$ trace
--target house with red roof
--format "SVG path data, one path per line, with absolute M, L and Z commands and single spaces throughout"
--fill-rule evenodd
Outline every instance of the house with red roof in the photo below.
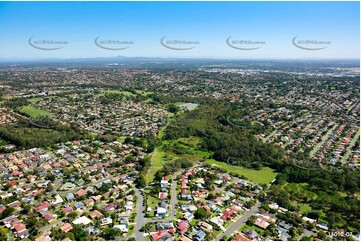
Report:
M 156 241 L 165 240 L 165 238 L 167 238 L 169 234 L 168 231 L 164 230 L 165 231 L 159 231 L 151 235 L 153 241 Z
M 21 231 L 26 230 L 26 227 L 23 223 L 19 222 L 21 223 L 17 223 L 14 227 L 15 231 L 18 233 L 23 232 Z
M 212 200 L 218 205 L 222 204 L 222 200 L 221 197 L 217 197 Z
M 160 192 L 158 197 L 159 197 L 160 200 L 166 200 L 168 197 L 168 193 L 166 192 Z
M 14 180 L 12 181 L 8 181 L 7 183 L 12 187 L 16 186 L 17 184 L 18 183 Z
M 231 219 L 233 214 L 234 214 L 234 211 L 230 209 L 226 209 L 223 213 L 223 216 L 224 214 L 227 218 Z
M 177 229 L 181 232 L 179 233 L 184 234 L 188 230 L 190 226 L 187 220 L 180 220 L 177 224 Z
M 41 188 L 42 189 L 39 189 L 28 196 L 35 197 L 39 194 L 45 190 Z
M 1 206 L 0 209 L 0 215 L 6 208 L 6 206 Z
M 37 211 L 48 210 L 49 207 L 51 207 L 51 204 L 47 202 L 43 202 L 40 206 L 36 207 L 36 209 Z
M 15 171 L 11 174 L 14 176 L 18 176 L 19 177 L 23 176 L 23 172 L 19 171 Z
M 47 220 L 49 224 L 50 223 L 53 222 L 56 218 L 53 214 L 49 213 L 47 213 L 43 215 L 43 218 Z
M 15 235 L 20 238 L 23 239 L 24 239 L 29 236 L 29 232 L 27 228 L 26 230 L 26 226 L 22 223 L 19 223 L 14 226 L 15 231 Z

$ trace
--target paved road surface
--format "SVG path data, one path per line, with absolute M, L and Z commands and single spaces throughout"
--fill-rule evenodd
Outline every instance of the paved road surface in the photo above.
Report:
M 359 141 L 360 131 L 359 129 L 357 133 L 351 141 L 348 147 L 347 148 L 346 154 L 342 157 L 341 162 L 343 164 L 345 164 L 347 161 L 352 152 L 352 148 L 355 144 L 358 139 Z
M 63 223 L 64 222 L 60 221 L 52 225 L 49 225 L 39 228 L 39 232 L 49 231 L 50 230 L 54 227 L 59 226 L 57 225 L 62 225 Z
M 46 196 L 50 196 L 55 193 L 56 193 L 57 189 L 63 184 L 63 179 L 58 179 L 54 181 L 54 185 L 52 190 L 49 192 L 48 192 Z
M 144 223 L 144 214 L 143 197 L 138 189 L 135 189 L 135 194 L 137 197 L 137 201 L 138 205 L 136 221 L 135 236 L 136 241 L 145 241 L 145 239 L 143 235 L 143 232 L 140 231 Z
M 258 213 L 261 203 L 259 201 L 258 203 L 254 205 L 251 209 L 247 211 L 235 222 L 231 225 L 222 233 L 218 236 L 216 240 L 220 241 L 222 237 L 225 236 L 229 237 L 244 223 L 253 215 L 257 213 Z
M 176 211 L 177 197 L 177 193 L 176 189 L 177 183 L 176 177 L 181 173 L 178 172 L 174 174 L 173 177 L 171 188 L 172 189 L 171 194 L 171 204 L 170 208 L 171 210 L 170 212 L 171 214 L 169 218 L 171 221 L 176 215 Z
M 177 195 L 176 187 L 177 185 L 177 181 L 175 178 L 182 172 L 178 172 L 172 175 L 173 178 L 171 186 L 171 197 L 170 206 L 169 210 L 170 216 L 167 217 L 163 219 L 159 218 L 153 219 L 155 218 L 145 218 L 145 222 L 160 222 L 167 223 L 172 221 L 176 216 Z

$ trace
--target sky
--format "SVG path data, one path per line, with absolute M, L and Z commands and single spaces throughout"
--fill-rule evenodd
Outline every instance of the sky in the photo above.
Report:
M 81 58 L 122 56 L 133 57 L 172 57 L 217 58 L 294 59 L 303 58 L 318 59 L 359 58 L 360 48 L 360 2 L 354 2 L 0 2 L 0 58 Z M 43 40 L 65 42 L 61 44 L 52 44 Z M 172 43 L 173 40 L 187 41 L 186 44 Z M 317 45 L 308 41 L 318 41 Z M 113 41 L 110 45 L 106 40 Z M 129 44 L 120 43 L 125 41 Z M 61 49 L 49 50 L 55 48 Z

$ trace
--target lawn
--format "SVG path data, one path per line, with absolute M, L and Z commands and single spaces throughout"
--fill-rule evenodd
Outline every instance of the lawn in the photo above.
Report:
M 116 140 L 119 142 L 124 143 L 126 138 L 128 137 L 125 136 L 121 136 Z
M 158 199 L 149 195 L 147 197 L 147 203 L 148 207 L 152 207 L 150 208 L 155 209 L 157 207 L 158 203 Z
M 176 212 L 176 218 L 179 219 L 180 219 L 184 217 L 183 214 L 178 212 L 177 214 Z
M 19 111 L 23 113 L 25 113 L 29 115 L 33 118 L 35 118 L 40 115 L 46 116 L 50 116 L 51 114 L 51 113 L 45 110 L 39 109 L 35 107 L 29 106 L 25 106 L 23 107 L 19 110 Z
M 192 219 L 190 223 L 188 223 L 192 226 L 193 226 L 197 225 L 199 220 L 196 219 Z
M 232 172 L 241 175 L 254 182 L 260 184 L 268 184 L 272 181 L 274 180 L 278 173 L 274 172 L 271 168 L 267 167 L 263 167 L 262 169 L 258 170 L 246 169 L 241 167 L 235 166 L 231 166 L 223 162 L 220 162 L 213 159 L 208 159 L 206 163 L 206 164 L 215 165 L 220 167 L 224 169 L 229 173 Z
M 135 230 L 135 226 L 133 225 L 129 225 L 128 233 L 127 236 L 129 236 L 133 234 Z
M 245 224 L 242 225 L 238 230 L 238 231 L 242 232 L 244 228 L 251 230 L 254 230 L 258 233 L 262 235 L 265 231 L 265 230 L 253 225 L 251 226 L 250 226 L 245 223 Z
M 115 90 L 112 89 L 108 90 L 103 90 L 102 93 L 106 93 L 119 94 L 123 94 L 125 96 L 134 96 L 136 95 L 132 93 L 127 91 Z
M 146 95 L 150 94 L 154 94 L 154 92 L 148 92 L 140 90 L 136 90 L 136 93 L 139 94 Z

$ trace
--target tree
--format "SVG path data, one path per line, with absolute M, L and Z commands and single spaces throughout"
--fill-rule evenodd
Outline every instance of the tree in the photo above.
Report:
M 112 228 L 106 227 L 103 231 L 103 235 L 105 239 L 110 240 L 114 239 L 116 237 L 121 235 L 122 233 L 120 229 L 116 228 Z
M 24 204 L 22 205 L 23 209 L 22 213 L 27 214 L 31 211 L 31 206 L 27 204 Z
M 2 212 L 1 217 L 4 218 L 5 218 L 12 214 L 15 210 L 14 208 L 10 207 L 7 208 Z
M 253 214 L 247 221 L 246 223 L 249 225 L 253 225 L 255 223 L 256 219 L 256 218 Z
M 179 112 L 180 110 L 180 108 L 174 104 L 169 104 L 167 110 L 170 112 L 175 114 Z
M 0 238 L 2 241 L 6 241 L 8 238 L 7 239 L 8 229 L 4 227 L 1 227 L 0 230 Z
M 144 175 L 140 174 L 137 180 L 136 181 L 137 188 L 144 188 L 146 185 L 146 181 L 144 177 Z
M 50 192 L 53 188 L 54 187 L 50 184 L 52 183 L 48 183 L 46 189 L 47 192 Z
M 73 228 L 72 232 L 74 236 L 76 241 L 90 241 L 91 239 L 90 237 L 83 228 L 79 225 L 74 225 Z
M 68 213 L 67 217 L 72 220 L 76 218 L 78 214 L 76 211 L 71 211 L 73 212 Z
M 74 234 L 71 232 L 69 232 L 64 235 L 70 239 L 70 240 L 74 241 L 75 239 Z
M 198 208 L 194 214 L 195 218 L 198 219 L 202 219 L 206 217 L 207 215 L 207 214 L 206 210 L 202 207 L 200 208 Z

